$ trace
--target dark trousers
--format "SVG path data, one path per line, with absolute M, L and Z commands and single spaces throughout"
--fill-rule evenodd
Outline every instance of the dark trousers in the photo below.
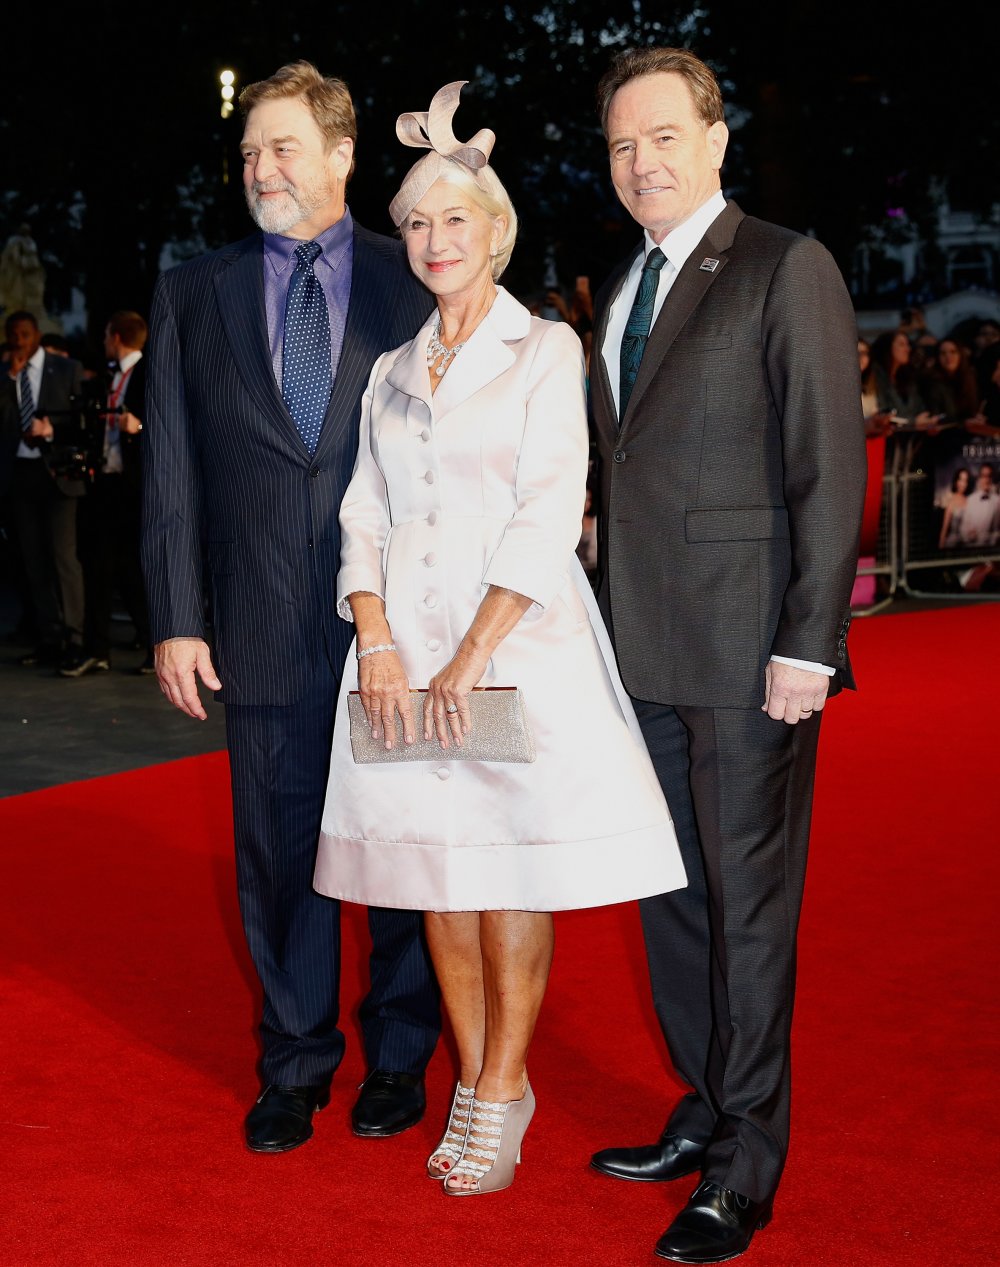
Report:
M 778 1185 L 788 1148 L 790 1085 L 790 1031 L 794 997 L 797 929 L 805 876 L 813 783 L 821 713 L 794 726 L 774 721 L 757 709 L 678 708 L 635 700 L 636 712 L 675 825 L 689 881 L 687 889 L 640 901 L 655 1007 L 677 1072 L 693 1090 L 673 1109 L 667 1129 L 707 1146 L 703 1176 L 760 1202 L 772 1196 Z
M 264 992 L 261 1074 L 264 1083 L 304 1085 L 327 1082 L 342 1058 L 345 1040 L 339 1028 L 340 902 L 316 894 L 312 882 L 327 781 L 338 679 L 323 659 L 303 700 L 289 707 L 226 705 L 227 736 L 232 772 L 238 890 L 245 934 Z M 368 1067 L 421 1074 L 433 1051 L 440 1031 L 439 995 L 423 937 L 422 913 L 370 908 L 370 989 L 361 1006 L 360 1019 Z
M 110 630 L 113 594 L 116 583 L 135 627 L 137 640 L 151 651 L 150 629 L 139 552 L 140 528 L 140 489 L 124 474 L 98 476 L 81 505 L 78 528 L 80 556 L 84 570 L 86 596 L 85 607 L 84 644 L 89 654 L 106 659 L 110 651 Z
M 77 514 L 79 498 L 67 496 L 60 492 L 42 459 L 18 458 L 15 463 L 12 491 L 13 517 L 18 543 L 28 580 L 35 624 L 40 644 L 57 648 L 65 641 L 82 644 L 84 615 L 84 587 L 82 570 L 77 554 Z

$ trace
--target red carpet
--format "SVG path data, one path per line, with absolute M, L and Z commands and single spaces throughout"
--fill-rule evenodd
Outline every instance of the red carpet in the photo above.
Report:
M 423 1159 L 437 1138 L 452 1076 L 451 1054 L 443 1045 L 431 1066 L 428 1121 L 393 1141 L 353 1140 L 346 1118 L 361 1071 L 355 1022 L 348 1017 L 349 1052 L 311 1144 L 283 1157 L 257 1157 L 243 1150 L 239 1125 L 255 1093 L 253 1031 L 255 999 L 235 906 L 225 759 L 219 754 L 0 801 L 0 838 L 4 843 L 0 975 L 2 1121 L 0 1261 L 10 1265 L 260 1265 L 408 1267 L 652 1264 L 651 1246 L 692 1185 L 629 1185 L 601 1179 L 584 1164 L 593 1148 L 655 1137 L 667 1108 L 661 1050 L 649 1005 L 634 907 L 559 916 L 556 966 L 531 1065 L 539 1106 L 515 1186 L 505 1194 L 454 1202 L 421 1175 Z M 1000 1262 L 996 1190 L 998 852 L 996 651 L 1000 644 L 1000 607 L 982 607 L 858 621 L 851 636 L 862 693 L 840 697 L 828 712 L 802 936 L 793 1150 L 772 1225 L 757 1237 L 746 1261 L 761 1267 L 891 1267 Z M 361 911 L 347 909 L 344 996 L 348 1009 L 360 995 L 365 934 Z

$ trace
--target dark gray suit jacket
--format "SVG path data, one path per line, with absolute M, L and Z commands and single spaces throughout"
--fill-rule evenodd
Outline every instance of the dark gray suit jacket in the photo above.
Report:
M 772 653 L 838 667 L 831 690 L 853 683 L 845 644 L 866 474 L 864 435 L 857 376 L 855 317 L 843 280 L 828 252 L 818 242 L 748 216 L 730 202 L 684 265 L 654 325 L 620 430 L 601 350 L 610 309 L 632 260 L 625 260 L 596 297 L 592 408 L 601 457 L 601 563 L 598 586 L 602 607 L 612 628 L 624 684 L 634 697 L 665 704 L 713 707 L 759 707 L 763 699 L 765 667 Z M 706 257 L 719 260 L 713 273 L 699 269 Z
M 316 454 L 308 454 L 275 381 L 267 337 L 260 234 L 176 268 L 159 277 L 151 310 L 144 445 L 143 557 L 154 643 L 176 636 L 205 637 L 203 577 L 205 563 L 210 580 L 215 665 L 224 686 L 222 698 L 234 704 L 289 705 L 303 697 L 322 644 L 339 671 L 354 629 L 336 615 L 334 602 L 340 549 L 339 507 L 356 458 L 361 398 L 375 359 L 413 336 L 430 310 L 433 300 L 409 273 L 402 244 L 354 225 L 351 298 L 338 372 Z

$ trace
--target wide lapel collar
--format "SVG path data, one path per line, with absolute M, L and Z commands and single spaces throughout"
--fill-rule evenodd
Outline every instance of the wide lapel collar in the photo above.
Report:
M 489 311 L 452 362 L 434 396 L 434 415 L 438 421 L 456 407 L 466 401 L 510 368 L 516 360 L 515 352 L 506 344 L 524 338 L 529 331 L 531 318 L 528 310 L 501 287 Z
M 641 243 L 632 254 L 619 264 L 617 271 L 610 276 L 607 283 L 607 297 L 599 312 L 592 345 L 590 377 L 592 392 L 596 393 L 598 407 L 593 410 L 596 423 L 610 443 L 615 440 L 618 428 L 618 416 L 604 355 L 604 347 L 611 310 L 621 291 L 630 268 L 642 248 Z
M 429 411 L 433 413 L 432 398 L 426 356 L 426 352 L 431 330 L 437 319 L 437 312 L 435 308 L 410 343 L 401 348 L 384 376 L 390 386 L 415 400 L 423 402 Z
M 215 285 L 220 315 L 237 368 L 247 388 L 266 416 L 279 420 L 304 452 L 304 446 L 294 422 L 288 412 L 275 380 L 268 339 L 263 280 L 263 239 L 259 234 L 223 252 L 223 259 L 229 259 L 228 266 L 216 274 Z
M 737 228 L 745 215 L 734 202 L 729 202 L 688 258 L 669 291 L 651 331 L 622 424 L 622 432 L 627 427 L 666 353 L 709 289 L 724 271 Z M 706 258 L 719 260 L 714 271 L 702 270 L 701 265 Z

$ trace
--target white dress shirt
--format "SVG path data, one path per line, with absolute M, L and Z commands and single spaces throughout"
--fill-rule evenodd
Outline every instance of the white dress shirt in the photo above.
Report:
M 121 446 L 121 434 L 116 417 L 108 419 L 105 429 L 104 458 L 103 470 L 105 474 L 120 474 L 123 470 L 123 462 Z M 134 349 L 122 358 L 111 384 L 110 397 L 117 405 L 122 403 L 120 398 L 124 380 L 141 358 L 142 352 Z
M 37 416 L 40 395 L 44 363 L 46 352 L 40 346 L 27 363 L 28 377 Z M 39 459 L 41 455 L 40 449 L 27 444 L 21 439 L 18 445 L 17 458 L 34 459 Z M 20 373 L 15 378 L 17 400 L 19 405 L 21 400 L 21 390 Z
M 646 257 L 658 245 L 668 261 L 659 271 L 651 331 L 658 318 L 665 299 L 679 272 L 708 230 L 727 205 L 721 189 L 657 244 L 646 230 L 644 234 L 644 251 L 636 257 L 629 269 L 622 287 L 610 310 L 602 352 L 617 413 L 619 408 L 620 388 L 620 351 L 626 325 L 638 288 Z M 832 677 L 837 670 L 822 664 L 772 654 L 771 660 Z

